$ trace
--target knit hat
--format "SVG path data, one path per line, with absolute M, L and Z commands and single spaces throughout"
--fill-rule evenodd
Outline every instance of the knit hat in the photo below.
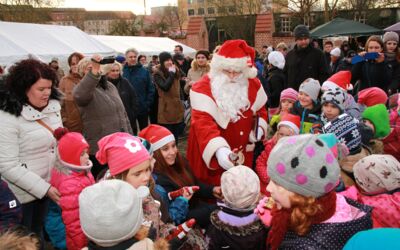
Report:
M 379 104 L 386 104 L 388 97 L 386 93 L 381 89 L 377 87 L 371 87 L 366 89 L 365 89 L 358 92 L 358 103 L 363 104 L 368 107 L 373 106 Z
M 279 131 L 279 127 L 283 125 L 290 127 L 295 133 L 297 136 L 299 133 L 299 132 L 301 124 L 300 117 L 289 113 L 290 114 L 286 114 L 281 117 L 281 121 L 278 123 L 277 128 Z
M 318 135 L 308 134 L 300 135 L 281 138 L 271 152 L 268 162 L 268 174 L 274 182 L 288 190 L 307 197 L 320 197 L 333 190 L 336 186 L 339 180 L 340 171 L 338 162 L 330 149 L 325 142 L 319 139 Z M 332 137 L 335 135 L 328 134 Z
M 333 133 L 341 143 L 344 143 L 350 152 L 350 154 L 355 154 L 360 152 L 361 148 L 361 134 L 358 128 L 358 123 L 356 119 L 351 116 L 345 113 L 343 113 L 336 118 L 332 121 L 326 123 L 323 128 L 323 133 Z
M 111 175 L 114 176 L 142 163 L 143 162 L 150 159 L 150 155 L 139 139 L 127 133 L 118 132 L 104 137 L 98 141 L 98 145 L 99 149 L 96 155 L 97 160 L 102 164 L 108 164 Z
M 296 102 L 298 99 L 298 92 L 295 90 L 291 88 L 286 88 L 288 89 L 283 90 L 280 95 L 280 101 L 287 100 L 293 100 L 291 101 Z
M 334 74 L 323 83 L 321 88 L 323 92 L 330 88 L 333 89 L 336 87 L 339 87 L 346 91 L 347 90 L 352 90 L 353 88 L 352 84 L 350 83 L 352 76 L 351 71 L 340 71 Z
M 383 37 L 383 42 L 385 43 L 389 41 L 396 41 L 394 42 L 399 43 L 399 36 L 396 32 L 390 31 L 388 32 L 386 32 Z
M 318 98 L 320 91 L 320 85 L 319 81 L 312 78 L 307 78 L 309 79 L 304 80 L 302 84 L 301 84 L 299 88 L 299 92 L 303 92 L 310 96 L 311 98 L 314 102 L 318 102 Z
M 355 164 L 353 168 L 355 179 L 358 185 L 368 194 L 376 194 L 383 193 L 394 190 L 400 188 L 400 164 L 398 160 L 391 155 L 388 154 L 384 155 L 373 154 L 365 157 L 361 159 Z
M 388 111 L 386 109 L 385 105 L 381 104 L 380 104 L 366 108 L 362 114 L 362 118 L 368 120 L 374 125 L 375 133 L 375 138 L 382 138 L 387 136 L 390 132 L 390 124 Z
M 333 89 L 329 89 L 323 93 L 321 100 L 321 102 L 322 106 L 325 103 L 331 103 L 337 107 L 341 112 L 341 113 L 344 112 L 345 109 L 344 104 L 346 96 L 346 93 L 339 87 L 337 87 Z
M 123 55 L 118 55 L 115 59 L 116 61 L 122 64 L 123 63 L 127 60 L 126 59 Z
M 85 149 L 89 150 L 89 145 L 85 139 L 82 134 L 75 132 L 70 132 L 65 128 L 58 128 L 54 131 L 54 135 L 58 141 L 58 156 L 60 161 L 63 165 L 73 169 L 81 170 L 85 169 L 89 169 L 92 167 L 92 163 L 90 160 L 88 165 L 81 165 L 80 158 Z
M 105 180 L 84 189 L 79 196 L 79 215 L 81 228 L 85 235 L 92 241 L 98 245 L 104 247 L 110 247 L 133 237 L 138 231 L 142 224 L 143 218 L 142 199 L 150 194 L 147 187 L 142 186 L 136 189 L 126 182 L 119 180 Z
M 210 57 L 210 55 L 209 51 L 205 50 L 200 50 L 196 52 L 195 57 L 195 58 L 199 55 L 204 55 L 208 61 Z
M 307 26 L 303 25 L 297 25 L 294 30 L 295 41 L 296 40 L 297 40 L 301 38 L 309 38 L 310 36 L 309 28 Z
M 285 59 L 282 53 L 278 51 L 273 51 L 268 54 L 268 62 L 274 66 L 280 69 L 283 69 L 285 65 Z
M 245 211 L 249 211 L 254 209 L 259 200 L 260 186 L 260 182 L 258 177 L 256 173 L 250 168 L 246 166 L 240 165 L 229 169 L 222 174 L 221 179 L 221 188 L 224 198 L 224 203 L 229 207 L 235 210 Z
M 150 142 L 152 146 L 153 151 L 155 151 L 159 149 L 165 145 L 173 141 L 175 141 L 175 137 L 174 136 L 168 129 L 164 127 L 159 125 L 152 124 L 147 127 L 139 132 L 138 136 L 143 138 Z
M 254 67 L 255 63 L 255 50 L 251 47 L 243 40 L 228 40 L 221 46 L 217 54 L 214 54 L 211 61 L 211 70 L 220 71 L 225 69 L 232 70 L 238 72 L 243 72 L 247 78 L 255 78 L 257 75 L 257 69 Z
M 160 66 L 161 64 L 162 66 L 164 62 L 170 59 L 172 59 L 172 57 L 170 53 L 168 52 L 161 52 L 158 57 L 159 57 Z
M 337 48 L 332 49 L 330 53 L 331 56 L 340 57 L 341 53 L 341 52 L 340 48 L 336 47 Z

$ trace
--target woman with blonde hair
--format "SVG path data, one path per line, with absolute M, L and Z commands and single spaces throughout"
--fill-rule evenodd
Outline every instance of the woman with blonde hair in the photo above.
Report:
M 191 68 L 188 73 L 188 75 L 186 79 L 186 84 L 184 88 L 185 93 L 188 94 L 192 85 L 205 75 L 210 71 L 210 67 L 209 62 L 210 54 L 208 51 L 204 50 L 199 50 L 196 54 L 194 59 L 191 64 Z

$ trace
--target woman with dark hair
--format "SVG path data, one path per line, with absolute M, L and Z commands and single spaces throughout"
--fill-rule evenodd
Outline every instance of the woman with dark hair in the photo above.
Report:
M 139 55 L 138 58 L 138 62 L 144 67 L 148 66 L 147 65 L 147 57 L 144 55 Z
M 22 223 L 30 230 L 38 235 L 43 239 L 43 226 L 48 204 L 48 197 L 57 203 L 60 195 L 57 189 L 48 182 L 56 157 L 56 140 L 53 135 L 53 130 L 62 126 L 59 101 L 61 94 L 55 87 L 57 80 L 56 74 L 48 65 L 33 59 L 27 59 L 19 62 L 10 68 L 4 88 L 0 93 L 0 119 L 1 123 L 0 138 L 0 177 L 7 182 L 10 188 L 22 205 L 23 217 Z
M 122 101 L 119 95 L 118 90 L 113 84 L 108 81 L 105 76 L 101 76 L 99 63 L 102 58 L 98 55 L 94 55 L 91 59 L 87 58 L 82 59 L 78 65 L 78 72 L 82 78 L 80 82 L 73 90 L 73 97 L 79 108 L 83 125 L 83 133 L 90 146 L 89 156 L 93 164 L 91 171 L 95 178 L 105 167 L 97 161 L 95 154 L 98 150 L 97 142 L 104 136 L 117 132 L 126 132 L 132 134 L 132 130 Z
M 156 86 L 158 94 L 158 109 L 157 122 L 171 131 L 175 137 L 175 139 L 178 143 L 178 138 L 184 127 L 183 117 L 184 119 L 184 108 L 181 99 L 181 87 L 180 83 L 181 73 L 178 67 L 173 63 L 171 55 L 167 52 L 163 52 L 159 54 L 160 64 L 155 69 L 153 74 L 154 82 Z

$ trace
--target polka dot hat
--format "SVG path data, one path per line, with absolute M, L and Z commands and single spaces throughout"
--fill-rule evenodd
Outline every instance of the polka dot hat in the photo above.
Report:
M 324 134 L 324 138 L 318 135 L 307 134 L 282 138 L 273 149 L 268 160 L 268 174 L 274 182 L 292 192 L 308 197 L 319 197 L 333 190 L 336 186 L 339 180 L 340 169 L 334 154 L 332 145 L 327 144 L 327 137 L 335 138 L 334 134 Z

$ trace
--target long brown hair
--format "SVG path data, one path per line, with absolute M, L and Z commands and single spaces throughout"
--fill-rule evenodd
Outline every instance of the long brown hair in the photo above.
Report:
M 157 173 L 162 174 L 170 178 L 174 183 L 180 187 L 189 186 L 195 185 L 195 181 L 192 173 L 186 165 L 184 160 L 178 150 L 176 157 L 175 163 L 171 166 L 168 165 L 161 153 L 161 149 L 155 150 L 153 157 L 156 159 L 154 171 Z

